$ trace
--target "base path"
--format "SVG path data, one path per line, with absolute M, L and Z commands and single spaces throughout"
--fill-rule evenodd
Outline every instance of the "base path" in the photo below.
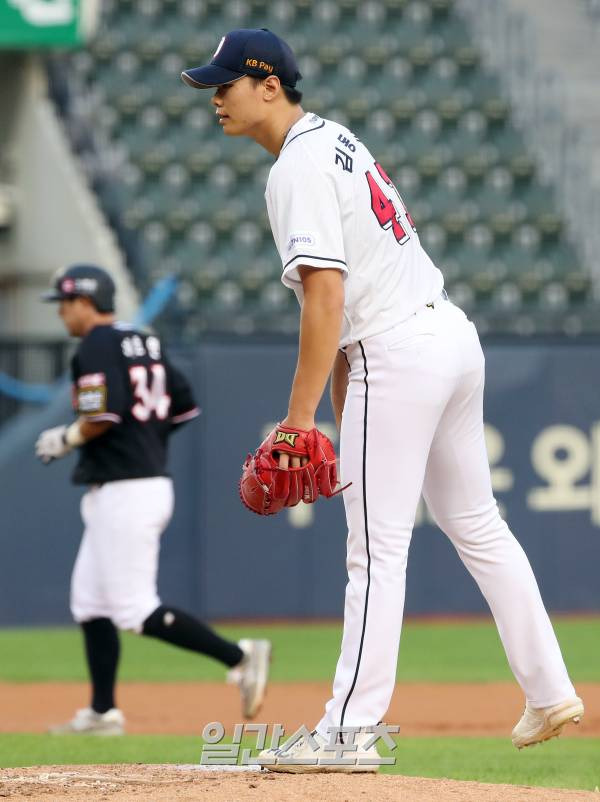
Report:
M 386 802 L 501 802 L 592 802 L 598 799 L 598 794 L 593 792 L 490 784 L 386 775 L 283 775 L 256 772 L 240 774 L 210 773 L 170 766 L 119 765 L 103 766 L 58 766 L 0 770 L 0 797 L 11 800 L 27 798 L 45 802 L 91 802 L 95 800 L 122 802 L 181 802 L 185 800 L 220 802 L 259 800 L 266 802 L 304 802 L 308 799 L 333 800 L 358 800 Z
M 399 724 L 403 736 L 430 735 L 508 736 L 522 712 L 524 704 L 520 689 L 513 683 L 465 684 L 438 684 L 404 683 L 397 685 L 386 719 L 387 724 Z M 242 721 L 239 694 L 234 686 L 212 683 L 121 683 L 118 690 L 118 703 L 125 713 L 128 734 L 165 734 L 200 735 L 205 724 L 219 720 L 230 733 L 234 724 Z M 48 683 L 22 684 L 0 683 L 0 732 L 45 732 L 48 726 L 68 720 L 77 708 L 86 706 L 89 701 L 89 689 L 86 683 Z M 257 718 L 258 722 L 283 724 L 289 734 L 303 724 L 311 729 L 320 718 L 330 692 L 330 683 L 274 683 L 270 685 L 264 707 Z M 600 684 L 579 683 L 577 687 L 586 704 L 586 713 L 579 727 L 569 727 L 569 736 L 600 736 Z

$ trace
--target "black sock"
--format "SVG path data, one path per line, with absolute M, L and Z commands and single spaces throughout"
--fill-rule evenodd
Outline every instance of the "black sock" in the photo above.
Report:
M 117 668 L 120 654 L 120 643 L 117 629 L 109 618 L 99 618 L 81 623 L 85 641 L 85 649 L 92 686 L 92 697 L 91 708 L 98 713 L 104 713 L 115 706 L 114 696 Z
M 211 656 L 230 667 L 237 665 L 245 655 L 238 645 L 221 637 L 212 629 L 194 617 L 175 608 L 161 605 L 143 623 L 142 634 L 160 639 L 183 648 Z

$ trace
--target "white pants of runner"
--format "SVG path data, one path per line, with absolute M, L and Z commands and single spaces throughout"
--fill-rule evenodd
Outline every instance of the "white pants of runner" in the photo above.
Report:
M 348 527 L 347 556 L 348 584 L 346 589 L 343 639 L 331 699 L 316 730 L 325 737 L 330 726 L 370 726 L 384 719 L 394 687 L 404 602 L 407 557 L 415 516 L 421 493 L 438 525 L 448 537 L 485 597 L 493 615 L 512 671 L 533 707 L 551 706 L 575 694 L 527 556 L 500 515 L 492 490 L 483 426 L 484 358 L 475 327 L 458 307 L 441 299 L 385 333 L 347 347 L 350 375 L 341 428 L 341 479 L 352 484 L 343 494 Z
M 110 618 L 118 628 L 140 632 L 143 622 L 161 603 L 157 591 L 157 580 L 160 538 L 172 515 L 174 499 L 171 479 L 164 477 L 147 478 L 117 481 L 91 487 L 81 499 L 81 512 L 85 528 L 73 571 L 71 583 L 71 609 L 74 619 L 79 623 L 97 618 Z

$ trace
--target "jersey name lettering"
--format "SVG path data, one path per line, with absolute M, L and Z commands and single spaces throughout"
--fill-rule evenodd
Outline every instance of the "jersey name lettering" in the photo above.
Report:
M 146 353 L 146 349 L 142 339 L 138 334 L 126 337 L 121 341 L 121 346 L 123 354 L 128 358 L 143 357 Z
M 335 164 L 341 164 L 343 171 L 346 171 L 352 173 L 353 169 L 353 160 L 351 156 L 347 153 L 339 148 L 336 147 L 335 150 L 336 154 L 335 159 Z
M 149 357 L 153 360 L 159 361 L 161 358 L 161 346 L 160 341 L 157 337 L 153 336 L 146 337 L 146 347 Z
M 349 149 L 353 154 L 356 150 L 356 146 L 350 141 L 350 139 L 342 134 L 339 134 L 337 140 L 341 142 L 343 146 Z

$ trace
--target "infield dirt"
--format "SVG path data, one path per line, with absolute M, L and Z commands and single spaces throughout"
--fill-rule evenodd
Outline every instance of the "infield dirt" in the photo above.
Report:
M 113 800 L 120 802 L 168 802 L 207 800 L 211 802 L 298 802 L 308 799 L 373 802 L 499 802 L 597 802 L 600 796 L 594 792 L 429 779 L 391 775 L 283 775 L 264 772 L 220 773 L 171 766 L 141 765 L 31 767 L 0 770 L 0 798 L 78 802 Z M 524 705 L 519 689 L 509 683 L 471 684 L 402 683 L 397 686 L 387 718 L 388 723 L 399 723 L 402 735 L 508 735 Z M 238 692 L 234 687 L 213 683 L 122 683 L 119 687 L 119 703 L 125 712 L 129 734 L 184 734 L 200 736 L 205 723 L 220 720 L 229 732 L 240 719 Z M 44 732 L 50 724 L 66 720 L 76 708 L 87 704 L 88 688 L 85 683 L 52 683 L 18 684 L 0 683 L 0 732 Z M 301 724 L 311 725 L 319 718 L 330 691 L 330 683 L 273 683 L 258 721 L 284 724 L 289 735 Z M 581 684 L 577 686 L 586 703 L 587 713 L 580 727 L 569 727 L 569 735 L 600 736 L 600 684 Z
M 515 683 L 450 684 L 402 683 L 397 685 L 386 719 L 387 723 L 400 725 L 401 736 L 436 735 L 508 736 L 522 712 L 524 698 Z M 126 715 L 128 734 L 160 734 L 201 735 L 204 725 L 212 721 L 220 721 L 230 733 L 234 724 L 241 721 L 239 695 L 235 687 L 219 683 L 120 683 L 117 702 Z M 28 684 L 0 683 L 0 732 L 45 732 L 49 726 L 70 718 L 74 711 L 88 703 L 88 686 L 84 683 L 44 683 Z M 305 682 L 301 683 L 272 683 L 257 721 L 283 724 L 289 734 L 303 724 L 311 728 L 319 720 L 330 693 L 329 682 Z M 600 683 L 578 683 L 577 688 L 586 705 L 586 714 L 579 726 L 569 727 L 569 736 L 600 736 Z
M 374 802 L 492 802 L 590 802 L 598 800 L 598 794 L 592 792 L 428 779 L 388 775 L 281 775 L 266 773 L 227 774 L 209 773 L 169 766 L 65 766 L 22 769 L 8 769 L 0 771 L 0 797 L 7 799 L 55 800 L 59 802 L 89 802 L 93 800 L 113 800 L 117 802 L 179 802 L 185 800 L 209 800 L 213 802 L 246 802 L 250 800 L 273 802 L 298 802 L 311 799 L 341 802 Z

